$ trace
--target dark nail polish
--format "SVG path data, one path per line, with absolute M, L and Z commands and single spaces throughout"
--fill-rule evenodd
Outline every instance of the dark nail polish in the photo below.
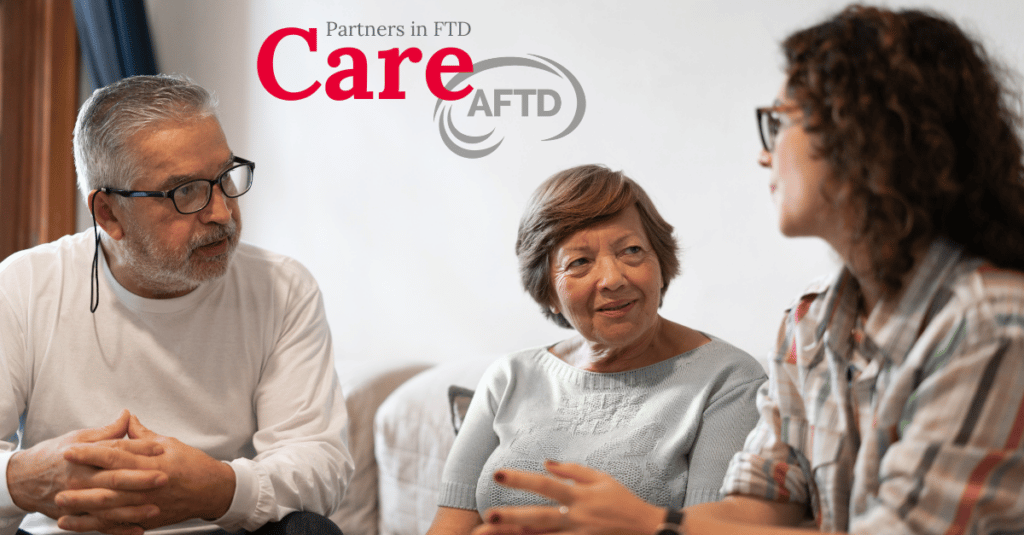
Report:
M 492 524 L 496 524 L 500 522 L 500 516 L 496 513 L 491 513 L 488 518 L 488 522 Z
M 505 474 L 504 473 L 499 471 L 500 472 L 495 472 L 494 476 L 493 477 L 496 482 L 501 483 L 505 482 L 506 478 Z

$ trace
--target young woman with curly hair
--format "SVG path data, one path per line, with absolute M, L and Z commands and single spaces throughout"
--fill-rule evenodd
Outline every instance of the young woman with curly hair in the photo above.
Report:
M 860 533 L 1023 533 L 1024 529 L 1024 259 L 1024 174 L 1017 99 L 1003 90 L 1003 74 L 979 44 L 949 20 L 933 13 L 852 6 L 819 25 L 797 32 L 785 40 L 786 80 L 773 105 L 756 110 L 764 148 L 758 162 L 770 170 L 769 189 L 778 209 L 780 230 L 787 236 L 817 236 L 831 245 L 845 264 L 836 276 L 813 283 L 785 313 L 776 351 L 769 361 L 769 380 L 758 393 L 759 422 L 731 463 L 722 486 L 723 500 L 668 512 L 638 500 L 610 477 L 586 467 L 554 463 L 545 466 L 556 478 L 502 469 L 494 477 L 507 485 L 536 492 L 555 500 L 561 507 L 505 508 L 489 511 L 477 535 L 537 531 L 658 534 L 843 532 Z

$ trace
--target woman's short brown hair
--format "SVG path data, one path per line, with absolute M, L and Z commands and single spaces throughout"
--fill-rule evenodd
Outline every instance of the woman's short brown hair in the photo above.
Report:
M 544 315 L 562 327 L 573 328 L 564 317 L 551 311 L 552 291 L 550 268 L 550 255 L 557 245 L 577 232 L 613 218 L 631 206 L 636 206 L 645 235 L 650 242 L 658 260 L 664 285 L 661 291 L 662 298 L 671 280 L 679 273 L 678 245 L 672 234 L 674 228 L 663 219 L 644 190 L 634 181 L 619 171 L 613 171 L 602 165 L 584 165 L 562 171 L 550 177 L 535 190 L 520 221 L 516 245 L 520 274 L 524 288 L 540 306 Z
M 806 130 L 818 134 L 818 155 L 829 163 L 831 170 L 822 191 L 838 205 L 854 206 L 859 217 L 852 224 L 853 239 L 868 244 L 872 273 L 890 293 L 900 290 L 902 276 L 913 267 L 913 247 L 942 236 L 962 245 L 968 252 L 1003 266 L 1024 269 L 1024 174 L 1020 128 L 1019 96 L 1003 87 L 1009 73 L 987 55 L 981 44 L 967 35 L 954 22 L 934 13 L 916 10 L 897 11 L 853 5 L 820 24 L 792 34 L 781 44 L 786 57 L 787 93 L 803 110 Z

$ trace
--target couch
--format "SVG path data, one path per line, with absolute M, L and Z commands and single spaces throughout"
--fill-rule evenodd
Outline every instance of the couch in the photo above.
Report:
M 346 535 L 418 535 L 427 532 L 436 511 L 439 483 L 445 460 L 455 438 L 452 403 L 464 410 L 467 403 L 466 392 L 475 388 L 484 371 L 498 356 L 457 360 L 435 365 L 425 363 L 376 361 L 337 364 L 349 415 L 349 444 L 355 463 L 355 471 L 340 509 L 331 517 Z

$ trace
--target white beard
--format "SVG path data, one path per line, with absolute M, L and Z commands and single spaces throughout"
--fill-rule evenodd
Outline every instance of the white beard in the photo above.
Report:
M 198 287 L 200 283 L 220 277 L 226 272 L 230 258 L 238 242 L 238 226 L 232 218 L 228 225 L 217 225 L 214 230 L 192 236 L 184 252 L 169 250 L 158 244 L 152 235 L 139 232 L 137 225 L 130 223 L 125 226 L 125 235 L 120 244 L 122 262 L 146 289 L 157 295 L 166 295 L 186 293 Z M 195 254 L 197 248 L 226 238 L 228 239 L 228 248 L 223 254 L 210 258 L 205 258 Z

